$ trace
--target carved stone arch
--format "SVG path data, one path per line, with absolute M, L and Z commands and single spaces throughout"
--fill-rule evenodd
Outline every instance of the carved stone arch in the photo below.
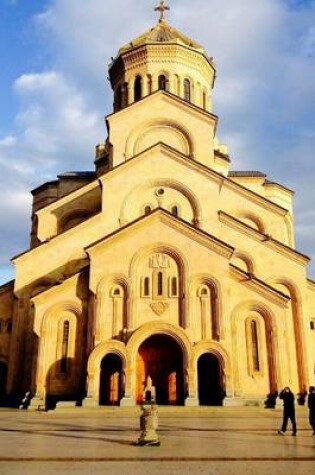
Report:
M 179 249 L 162 242 L 158 242 L 153 245 L 149 245 L 142 248 L 134 255 L 131 261 L 130 266 L 130 276 L 134 275 L 136 269 L 139 265 L 140 261 L 148 257 L 152 254 L 162 253 L 167 255 L 174 259 L 179 267 L 179 272 L 184 272 L 188 267 L 188 263 L 186 258 Z
M 303 332 L 303 322 L 302 297 L 300 289 L 294 281 L 285 276 L 280 275 L 267 279 L 268 284 L 277 288 L 277 286 L 282 286 L 279 290 L 283 291 L 283 287 L 287 290 L 291 300 L 291 307 L 294 331 L 295 339 L 295 349 L 297 364 L 297 369 L 299 390 L 303 392 L 308 385 L 308 374 L 307 363 L 308 359 L 305 353 L 305 340 Z
M 163 129 L 168 135 L 171 145 L 185 155 L 190 157 L 194 157 L 195 149 L 195 141 L 188 128 L 179 122 L 172 120 L 168 117 L 163 117 L 165 118 L 144 121 L 133 129 L 130 133 L 126 141 L 125 154 L 127 159 L 131 158 L 148 148 L 160 142 L 161 142 L 161 130 Z
M 196 103 L 195 90 L 196 92 L 195 82 L 194 78 L 190 75 L 189 74 L 185 74 L 182 79 L 183 83 L 183 99 L 191 103 Z M 188 92 L 187 87 L 189 83 L 189 99 L 187 95 Z
M 130 326 L 130 319 L 128 302 L 130 298 L 130 287 L 128 278 L 123 274 L 110 274 L 112 275 L 107 275 L 100 279 L 96 288 L 96 307 L 95 330 L 95 340 L 98 342 L 105 337 L 104 332 L 105 323 L 104 316 L 108 299 L 113 297 L 111 290 L 114 286 L 118 286 L 122 287 L 124 292 L 122 306 L 122 311 L 123 313 L 122 318 L 127 330 Z M 113 336 L 109 334 L 106 334 L 106 338 Z
M 49 387 L 48 381 L 55 378 L 56 370 L 56 346 L 58 343 L 57 331 L 60 320 L 60 314 L 63 312 L 68 312 L 67 319 L 74 328 L 75 331 L 71 338 L 71 358 L 76 359 L 76 364 L 73 365 L 73 369 L 71 373 L 71 379 L 74 385 L 79 385 L 79 375 L 81 370 L 82 356 L 81 344 L 77 344 L 78 336 L 82 330 L 82 306 L 77 302 L 68 300 L 56 303 L 52 306 L 44 313 L 41 324 L 39 334 L 39 361 L 41 362 L 36 377 L 37 396 L 45 400 Z
M 256 215 L 256 214 L 247 210 L 238 210 L 235 215 L 237 219 L 252 227 L 258 231 L 263 234 L 267 233 L 265 224 L 263 222 L 260 217 Z
M 194 366 L 197 368 L 197 363 L 198 359 L 202 354 L 207 353 L 211 353 L 215 354 L 222 363 L 224 369 L 226 374 L 230 376 L 231 374 L 231 358 L 226 350 L 220 343 L 212 341 L 203 341 L 198 343 L 194 346 L 193 353 Z
M 58 233 L 61 233 L 79 224 L 87 219 L 92 216 L 92 214 L 90 210 L 84 209 L 77 209 L 68 212 L 61 216 L 59 220 L 58 221 Z
M 243 251 L 236 250 L 233 254 L 232 258 L 231 263 L 251 274 L 255 274 L 256 267 L 254 261 L 251 256 L 247 253 Z M 242 261 L 239 263 L 242 265 L 238 265 L 238 261 Z
M 74 314 L 77 318 L 80 318 L 82 314 L 82 309 L 80 305 L 79 304 L 72 301 L 62 301 L 64 302 L 57 303 L 55 304 L 46 311 L 43 317 L 41 328 L 41 332 L 45 332 L 49 323 L 50 319 L 53 319 L 58 318 L 58 314 L 63 311 L 67 311 Z
M 158 88 L 160 90 L 170 91 L 170 75 L 169 71 L 165 70 L 166 69 L 162 69 L 158 71 L 156 76 Z M 166 81 L 165 86 L 165 88 L 161 87 L 160 80 L 160 79 L 163 75 L 164 76 Z
M 121 360 L 122 366 L 122 370 L 123 374 L 125 373 L 126 363 L 126 355 L 125 346 L 122 342 L 115 340 L 110 340 L 99 344 L 94 348 L 90 355 L 88 360 L 87 373 L 88 380 L 87 397 L 92 399 L 96 402 L 99 398 L 100 389 L 100 385 L 101 365 L 103 358 L 111 354 L 115 355 Z
M 143 80 L 142 76 L 138 73 L 134 76 L 133 81 L 134 97 L 134 101 L 136 102 L 142 99 L 143 95 Z
M 88 369 L 88 377 L 93 376 L 99 372 L 100 365 L 101 361 L 107 354 L 111 353 L 115 354 L 120 357 L 123 363 L 123 368 L 127 367 L 126 366 L 126 351 L 124 343 L 116 340 L 112 340 L 104 342 L 97 345 L 89 355 L 88 364 L 87 371 Z
M 109 289 L 110 286 L 118 285 L 123 287 L 126 292 L 127 296 L 129 297 L 130 292 L 128 278 L 123 274 L 112 274 L 102 277 L 98 283 L 96 288 L 96 292 L 97 298 L 103 293 L 105 289 Z
M 197 196 L 186 186 L 179 182 L 175 180 L 163 179 L 157 179 L 143 183 L 137 187 L 133 188 L 125 197 L 122 203 L 120 211 L 120 216 L 119 220 L 121 225 L 125 225 L 129 222 L 127 214 L 127 208 L 128 204 L 132 202 L 132 196 L 143 191 L 146 187 L 147 190 L 157 188 L 163 187 L 170 188 L 177 191 L 183 195 L 188 201 L 192 209 L 193 215 L 193 224 L 201 228 L 202 222 L 202 211 L 201 204 Z
M 130 338 L 126 346 L 127 368 L 133 368 L 137 352 L 142 343 L 148 338 L 154 335 L 165 335 L 170 337 L 176 341 L 183 353 L 184 368 L 188 371 L 192 369 L 193 361 L 193 350 L 192 345 L 184 330 L 180 327 L 176 327 L 166 322 L 161 321 L 159 322 L 154 322 L 146 323 L 136 330 Z
M 271 309 L 264 303 L 254 300 L 247 300 L 237 305 L 233 310 L 231 314 L 232 330 L 233 340 L 232 344 L 233 350 L 233 360 L 235 364 L 234 368 L 235 388 L 237 392 L 240 391 L 240 385 L 238 365 L 238 345 L 237 332 L 240 318 L 246 320 L 246 314 L 250 312 L 256 312 L 262 317 L 265 323 L 266 343 L 266 347 L 268 362 L 270 392 L 274 392 L 278 389 L 279 381 L 282 385 L 282 377 L 279 364 L 278 331 L 274 315 Z
M 203 274 L 199 274 L 194 276 L 189 285 L 189 294 L 191 299 L 196 296 L 201 297 L 203 296 L 198 294 L 198 287 L 205 285 L 209 290 L 209 295 L 212 301 L 213 307 L 213 312 L 211 316 L 212 326 L 212 339 L 219 340 L 224 338 L 224 325 L 222 319 L 223 312 L 222 305 L 223 300 L 222 297 L 222 287 L 219 281 L 215 277 L 208 275 Z
M 219 343 L 211 341 L 203 341 L 196 344 L 194 348 L 194 363 L 196 378 L 196 386 L 198 389 L 198 393 L 199 403 L 203 405 L 222 405 L 223 400 L 226 396 L 231 397 L 233 388 L 232 379 L 231 359 L 226 350 Z M 198 364 L 202 362 L 202 366 L 200 368 Z M 211 383 L 207 382 L 211 377 Z M 207 403 L 204 401 L 206 395 Z M 212 402 L 208 400 L 212 398 Z M 205 368 L 207 372 L 205 375 Z M 215 400 L 213 402 L 213 395 Z
M 178 287 L 179 309 L 179 324 L 186 329 L 187 323 L 185 319 L 187 313 L 185 310 L 185 305 L 186 305 L 184 296 L 187 294 L 186 283 L 186 273 L 188 268 L 188 261 L 181 251 L 173 245 L 171 246 L 165 243 L 159 242 L 153 245 L 149 245 L 142 248 L 134 255 L 130 262 L 129 275 L 134 279 L 135 283 L 134 288 L 137 295 L 141 295 L 141 282 L 142 280 L 138 274 L 138 270 L 144 261 L 154 254 L 165 254 L 176 262 L 178 273 Z M 137 316 L 131 317 L 131 318 L 133 324 L 132 327 L 137 326 L 135 321 Z

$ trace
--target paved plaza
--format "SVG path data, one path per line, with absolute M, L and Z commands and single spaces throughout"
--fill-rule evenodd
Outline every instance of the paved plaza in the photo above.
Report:
M 298 437 L 292 437 L 289 431 L 285 437 L 276 434 L 281 422 L 282 412 L 280 407 L 273 410 L 249 407 L 245 408 L 159 408 L 159 425 L 160 447 L 139 447 L 134 445 L 140 435 L 139 424 L 140 408 L 126 409 L 121 408 L 90 410 L 80 408 L 51 412 L 37 412 L 0 410 L 0 475 L 75 474 L 144 474 L 153 475 L 158 474 L 245 475 L 249 474 L 292 475 L 302 475 L 314 472 L 315 464 L 315 440 L 308 424 L 306 407 L 297 407 Z

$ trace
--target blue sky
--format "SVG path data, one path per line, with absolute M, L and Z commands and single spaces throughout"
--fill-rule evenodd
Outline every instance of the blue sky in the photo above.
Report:
M 93 169 L 93 152 L 95 144 L 105 139 L 104 115 L 111 113 L 112 95 L 106 76 L 107 64 L 121 46 L 155 23 L 157 17 L 153 10 L 157 0 L 124 0 L 124 8 L 115 0 L 0 0 L 0 190 L 2 198 L 0 205 L 0 284 L 15 276 L 9 259 L 28 247 L 31 206 L 30 190 L 64 171 Z M 170 0 L 169 22 L 203 45 L 216 62 L 218 73 L 214 95 L 214 111 L 219 117 L 219 139 L 229 146 L 233 169 L 259 170 L 268 174 L 269 178 L 296 190 L 295 204 L 297 248 L 315 259 L 315 188 L 313 184 L 315 169 L 315 0 L 193 0 Z M 315 278 L 315 262 L 310 267 L 310 277 Z

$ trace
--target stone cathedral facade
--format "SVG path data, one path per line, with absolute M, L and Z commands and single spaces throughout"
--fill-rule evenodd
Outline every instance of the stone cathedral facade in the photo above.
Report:
M 169 25 L 164 16 L 167 6 L 162 2 L 157 8 L 161 16 L 157 25 L 121 48 L 108 68 L 114 99 L 113 113 L 106 117 L 107 139 L 95 149 L 95 171 L 65 173 L 33 190 L 31 244 L 27 251 L 13 258 L 16 271 L 16 280 L 0 287 L 0 389 L 2 398 L 19 397 L 30 389 L 33 396 L 31 407 L 79 402 L 86 406 L 111 405 L 131 406 L 142 402 L 144 387 L 152 380 L 158 404 L 187 406 L 247 404 L 265 399 L 266 395 L 288 384 L 296 394 L 314 383 L 315 353 L 315 283 L 307 278 L 308 257 L 295 249 L 292 204 L 293 192 L 256 171 L 232 171 L 227 148 L 216 139 L 217 117 L 212 111 L 211 97 L 216 75 L 215 64 L 200 45 Z

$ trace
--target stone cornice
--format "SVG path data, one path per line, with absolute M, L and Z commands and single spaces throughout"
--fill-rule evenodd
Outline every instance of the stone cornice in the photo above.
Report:
M 314 292 L 315 292 L 315 281 L 311 280 L 312 279 L 307 279 L 307 285 L 310 290 Z
M 174 61 L 177 56 L 176 51 L 185 58 L 186 57 L 189 61 L 193 57 L 199 57 L 201 61 L 205 61 L 208 66 L 212 69 L 215 75 L 216 69 L 212 61 L 205 52 L 197 50 L 191 47 L 182 44 L 177 41 L 164 43 L 148 42 L 131 49 L 124 52 L 120 52 L 114 60 L 109 66 L 109 72 L 115 67 L 118 60 L 121 59 L 125 62 L 130 62 L 130 58 L 136 57 L 141 59 L 142 56 L 146 58 L 145 62 L 147 61 L 148 51 L 159 56 L 165 57 L 167 51 L 169 51 L 170 60 Z
M 238 193 L 250 199 L 250 201 L 257 203 L 260 206 L 268 210 L 271 210 L 282 216 L 286 216 L 288 214 L 288 210 L 260 195 L 238 183 L 232 179 L 227 177 L 225 181 L 224 186 L 233 189 L 237 189 Z
M 163 100 L 173 100 L 181 106 L 188 107 L 190 111 L 194 113 L 200 117 L 202 116 L 208 120 L 212 120 L 216 125 L 219 117 L 212 113 L 211 113 L 200 107 L 196 105 L 191 102 L 186 101 L 182 98 L 168 91 L 162 90 L 157 90 L 152 93 L 144 97 L 138 101 L 131 104 L 118 111 L 114 112 L 110 114 L 105 117 L 106 124 L 108 130 L 108 125 L 107 121 L 112 117 L 122 115 L 126 113 L 128 114 L 130 109 L 134 107 L 138 107 L 147 101 L 151 100 L 160 94 Z
M 293 260 L 297 263 L 304 266 L 310 261 L 309 257 L 295 250 L 266 234 L 264 234 L 246 224 L 234 217 L 221 210 L 218 213 L 220 221 L 225 224 L 233 228 L 251 238 L 262 243 L 263 245 L 268 247 L 273 250 Z
M 135 155 L 124 162 L 118 165 L 107 173 L 101 176 L 100 180 L 118 172 L 119 172 L 122 167 L 132 166 L 135 161 L 143 159 L 148 155 L 155 149 L 161 153 L 161 152 L 169 157 L 178 161 L 183 164 L 189 168 L 199 172 L 208 177 L 210 176 L 219 186 L 222 180 L 222 176 L 199 162 L 195 159 L 193 159 L 163 142 L 159 142 L 155 144 Z
M 242 284 L 248 287 L 266 298 L 274 303 L 283 307 L 285 307 L 290 300 L 290 297 L 274 288 L 265 282 L 255 277 L 254 275 L 244 271 L 236 266 L 230 263 L 230 271 L 231 275 L 235 278 Z

